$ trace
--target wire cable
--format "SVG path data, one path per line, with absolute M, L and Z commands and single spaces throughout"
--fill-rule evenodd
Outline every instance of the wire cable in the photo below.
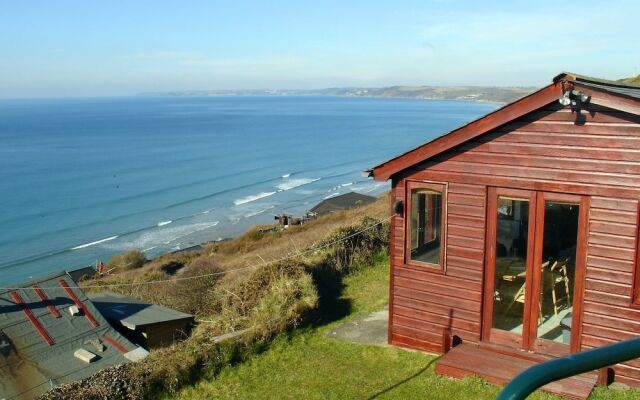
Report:
M 67 286 L 72 289 L 97 289 L 115 287 L 124 287 L 139 286 L 183 281 L 201 278 L 211 277 L 223 275 L 230 273 L 252 269 L 282 262 L 324 249 L 345 241 L 353 237 L 363 233 L 383 224 L 391 220 L 392 216 L 379 221 L 361 230 L 320 246 L 311 247 L 309 249 L 297 252 L 291 255 L 272 260 L 256 266 L 250 266 L 232 269 L 213 273 L 159 280 L 140 282 L 121 283 L 97 285 L 79 286 Z M 29 287 L 0 287 L 0 290 L 4 291 L 25 289 Z M 55 285 L 54 287 L 40 287 L 40 289 L 47 290 L 63 289 Z

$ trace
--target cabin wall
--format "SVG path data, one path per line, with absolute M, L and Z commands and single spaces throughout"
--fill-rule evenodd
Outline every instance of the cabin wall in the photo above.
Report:
M 443 330 L 447 328 L 466 341 L 477 342 L 480 338 L 484 254 L 486 187 L 477 185 L 450 183 L 447 194 L 446 274 L 437 273 L 404 263 L 404 218 L 396 215 L 393 220 L 392 238 L 393 248 L 392 294 L 390 307 L 392 320 L 390 338 L 393 343 L 435 352 L 441 352 Z M 405 181 L 393 186 L 394 198 L 404 199 L 405 194 Z
M 469 342 L 480 341 L 485 238 L 486 188 L 492 186 L 576 194 L 589 196 L 587 255 L 581 345 L 583 349 L 595 347 L 640 335 L 640 309 L 632 305 L 632 292 L 636 265 L 638 210 L 640 195 L 640 117 L 592 105 L 578 114 L 555 103 L 509 123 L 481 137 L 438 156 L 429 162 L 393 176 L 392 202 L 396 199 L 405 200 L 406 180 L 448 182 L 445 273 L 407 265 L 404 261 L 405 222 L 403 216 L 395 216 L 392 223 L 392 280 L 390 298 L 390 341 L 395 344 L 436 352 L 442 352 L 443 329 L 451 328 L 452 333 Z M 616 367 L 617 380 L 640 387 L 640 361 L 633 361 Z

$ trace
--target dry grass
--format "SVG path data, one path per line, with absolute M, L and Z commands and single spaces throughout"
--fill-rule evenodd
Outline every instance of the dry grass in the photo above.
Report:
M 323 217 L 301 226 L 293 226 L 288 229 L 275 233 L 266 233 L 261 235 L 254 233 L 261 227 L 253 227 L 248 232 L 234 240 L 220 244 L 217 251 L 213 253 L 220 264 L 227 268 L 234 268 L 260 264 L 291 255 L 318 244 L 319 238 L 324 238 L 341 227 L 356 225 L 365 217 L 381 220 L 389 216 L 389 195 L 384 195 L 376 202 L 364 207 L 340 212 Z
M 261 268 L 237 278 L 218 283 L 200 291 L 203 297 L 201 313 L 211 313 L 209 319 L 197 326 L 188 340 L 152 353 L 143 363 L 135 364 L 132 370 L 132 376 L 143 385 L 146 398 L 155 398 L 158 393 L 173 393 L 186 384 L 191 384 L 203 377 L 217 374 L 222 368 L 242 361 L 255 352 L 254 346 L 259 346 L 289 328 L 296 326 L 304 315 L 317 305 L 317 294 L 310 276 L 301 264 L 289 263 Z M 242 335 L 237 339 L 217 343 L 215 338 L 222 334 L 242 330 Z
M 107 270 L 119 270 L 117 269 L 125 270 L 129 270 L 141 268 L 145 263 L 147 261 L 145 255 L 142 251 L 136 249 L 132 249 L 122 254 L 113 256 L 109 260 L 106 265 Z
M 239 363 L 262 351 L 275 336 L 295 327 L 302 321 L 308 326 L 322 324 L 342 317 L 350 312 L 352 306 L 341 298 L 344 287 L 343 279 L 361 267 L 372 265 L 377 257 L 388 248 L 388 224 L 376 225 L 376 221 L 386 219 L 388 211 L 388 197 L 384 197 L 377 202 L 364 208 L 337 213 L 304 225 L 277 232 L 260 233 L 258 226 L 236 239 L 206 246 L 201 252 L 171 254 L 160 257 L 135 270 L 126 270 L 110 276 L 83 282 L 86 286 L 157 281 L 152 284 L 108 287 L 114 291 L 195 314 L 200 322 L 194 329 L 190 338 L 165 349 L 153 352 L 146 360 L 131 367 L 130 376 L 132 390 L 142 392 L 146 398 L 153 398 L 160 393 L 171 394 L 183 386 L 205 377 L 215 376 L 226 366 Z M 284 258 L 354 235 L 348 239 L 301 257 Z M 219 334 L 244 331 L 238 339 L 219 342 L 216 338 Z M 96 393 L 104 389 L 98 379 L 95 383 Z M 227 272 L 249 266 L 241 271 Z M 376 228 L 357 233 L 372 226 Z M 199 277 L 185 280 L 175 278 Z
M 259 230 L 265 226 L 254 226 L 237 238 L 225 242 L 208 244 L 199 252 L 185 252 L 160 256 L 141 267 L 131 270 L 115 270 L 113 275 L 82 282 L 86 286 L 97 286 L 111 284 L 143 282 L 162 280 L 170 280 L 174 277 L 186 277 L 244 268 L 241 272 L 233 272 L 220 276 L 172 282 L 109 288 L 109 290 L 173 308 L 200 316 L 207 316 L 212 313 L 202 305 L 211 301 L 207 300 L 209 290 L 220 280 L 225 281 L 232 280 L 247 273 L 247 267 L 257 268 L 284 258 L 293 256 L 302 251 L 352 233 L 347 227 L 359 226 L 363 218 L 369 218 L 367 224 L 389 217 L 389 194 L 383 196 L 376 202 L 366 206 L 329 215 L 301 226 L 291 226 L 289 229 L 261 234 Z M 296 258 L 300 261 L 310 261 L 318 255 L 308 255 Z M 189 290 L 196 298 L 186 301 L 183 290 Z M 356 243 L 348 242 L 351 247 Z M 87 289 L 97 291 L 101 289 Z

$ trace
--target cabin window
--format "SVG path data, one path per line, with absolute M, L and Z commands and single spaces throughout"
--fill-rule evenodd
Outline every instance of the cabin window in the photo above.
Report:
M 440 267 L 443 265 L 444 212 L 444 185 L 434 184 L 424 184 L 413 182 L 410 185 L 408 240 L 407 262 L 411 264 L 423 264 Z
M 638 202 L 637 206 L 637 214 L 639 217 L 638 222 L 638 226 L 636 230 L 636 239 L 635 244 L 636 248 L 635 265 L 634 278 L 632 294 L 632 305 L 636 307 L 636 308 L 640 307 L 640 202 Z

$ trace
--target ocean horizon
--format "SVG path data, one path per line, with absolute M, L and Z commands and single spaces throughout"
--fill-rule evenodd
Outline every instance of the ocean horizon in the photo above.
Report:
M 144 251 L 148 258 L 210 241 L 236 236 L 253 224 L 273 222 L 274 215 L 285 212 L 299 216 L 324 199 L 352 191 L 376 196 L 390 187 L 362 176 L 362 171 L 499 107 L 495 104 L 474 102 L 317 96 L 148 97 L 0 100 L 0 192 L 3 198 L 0 213 L 0 282 L 11 283 L 60 270 L 81 268 L 133 248 Z

